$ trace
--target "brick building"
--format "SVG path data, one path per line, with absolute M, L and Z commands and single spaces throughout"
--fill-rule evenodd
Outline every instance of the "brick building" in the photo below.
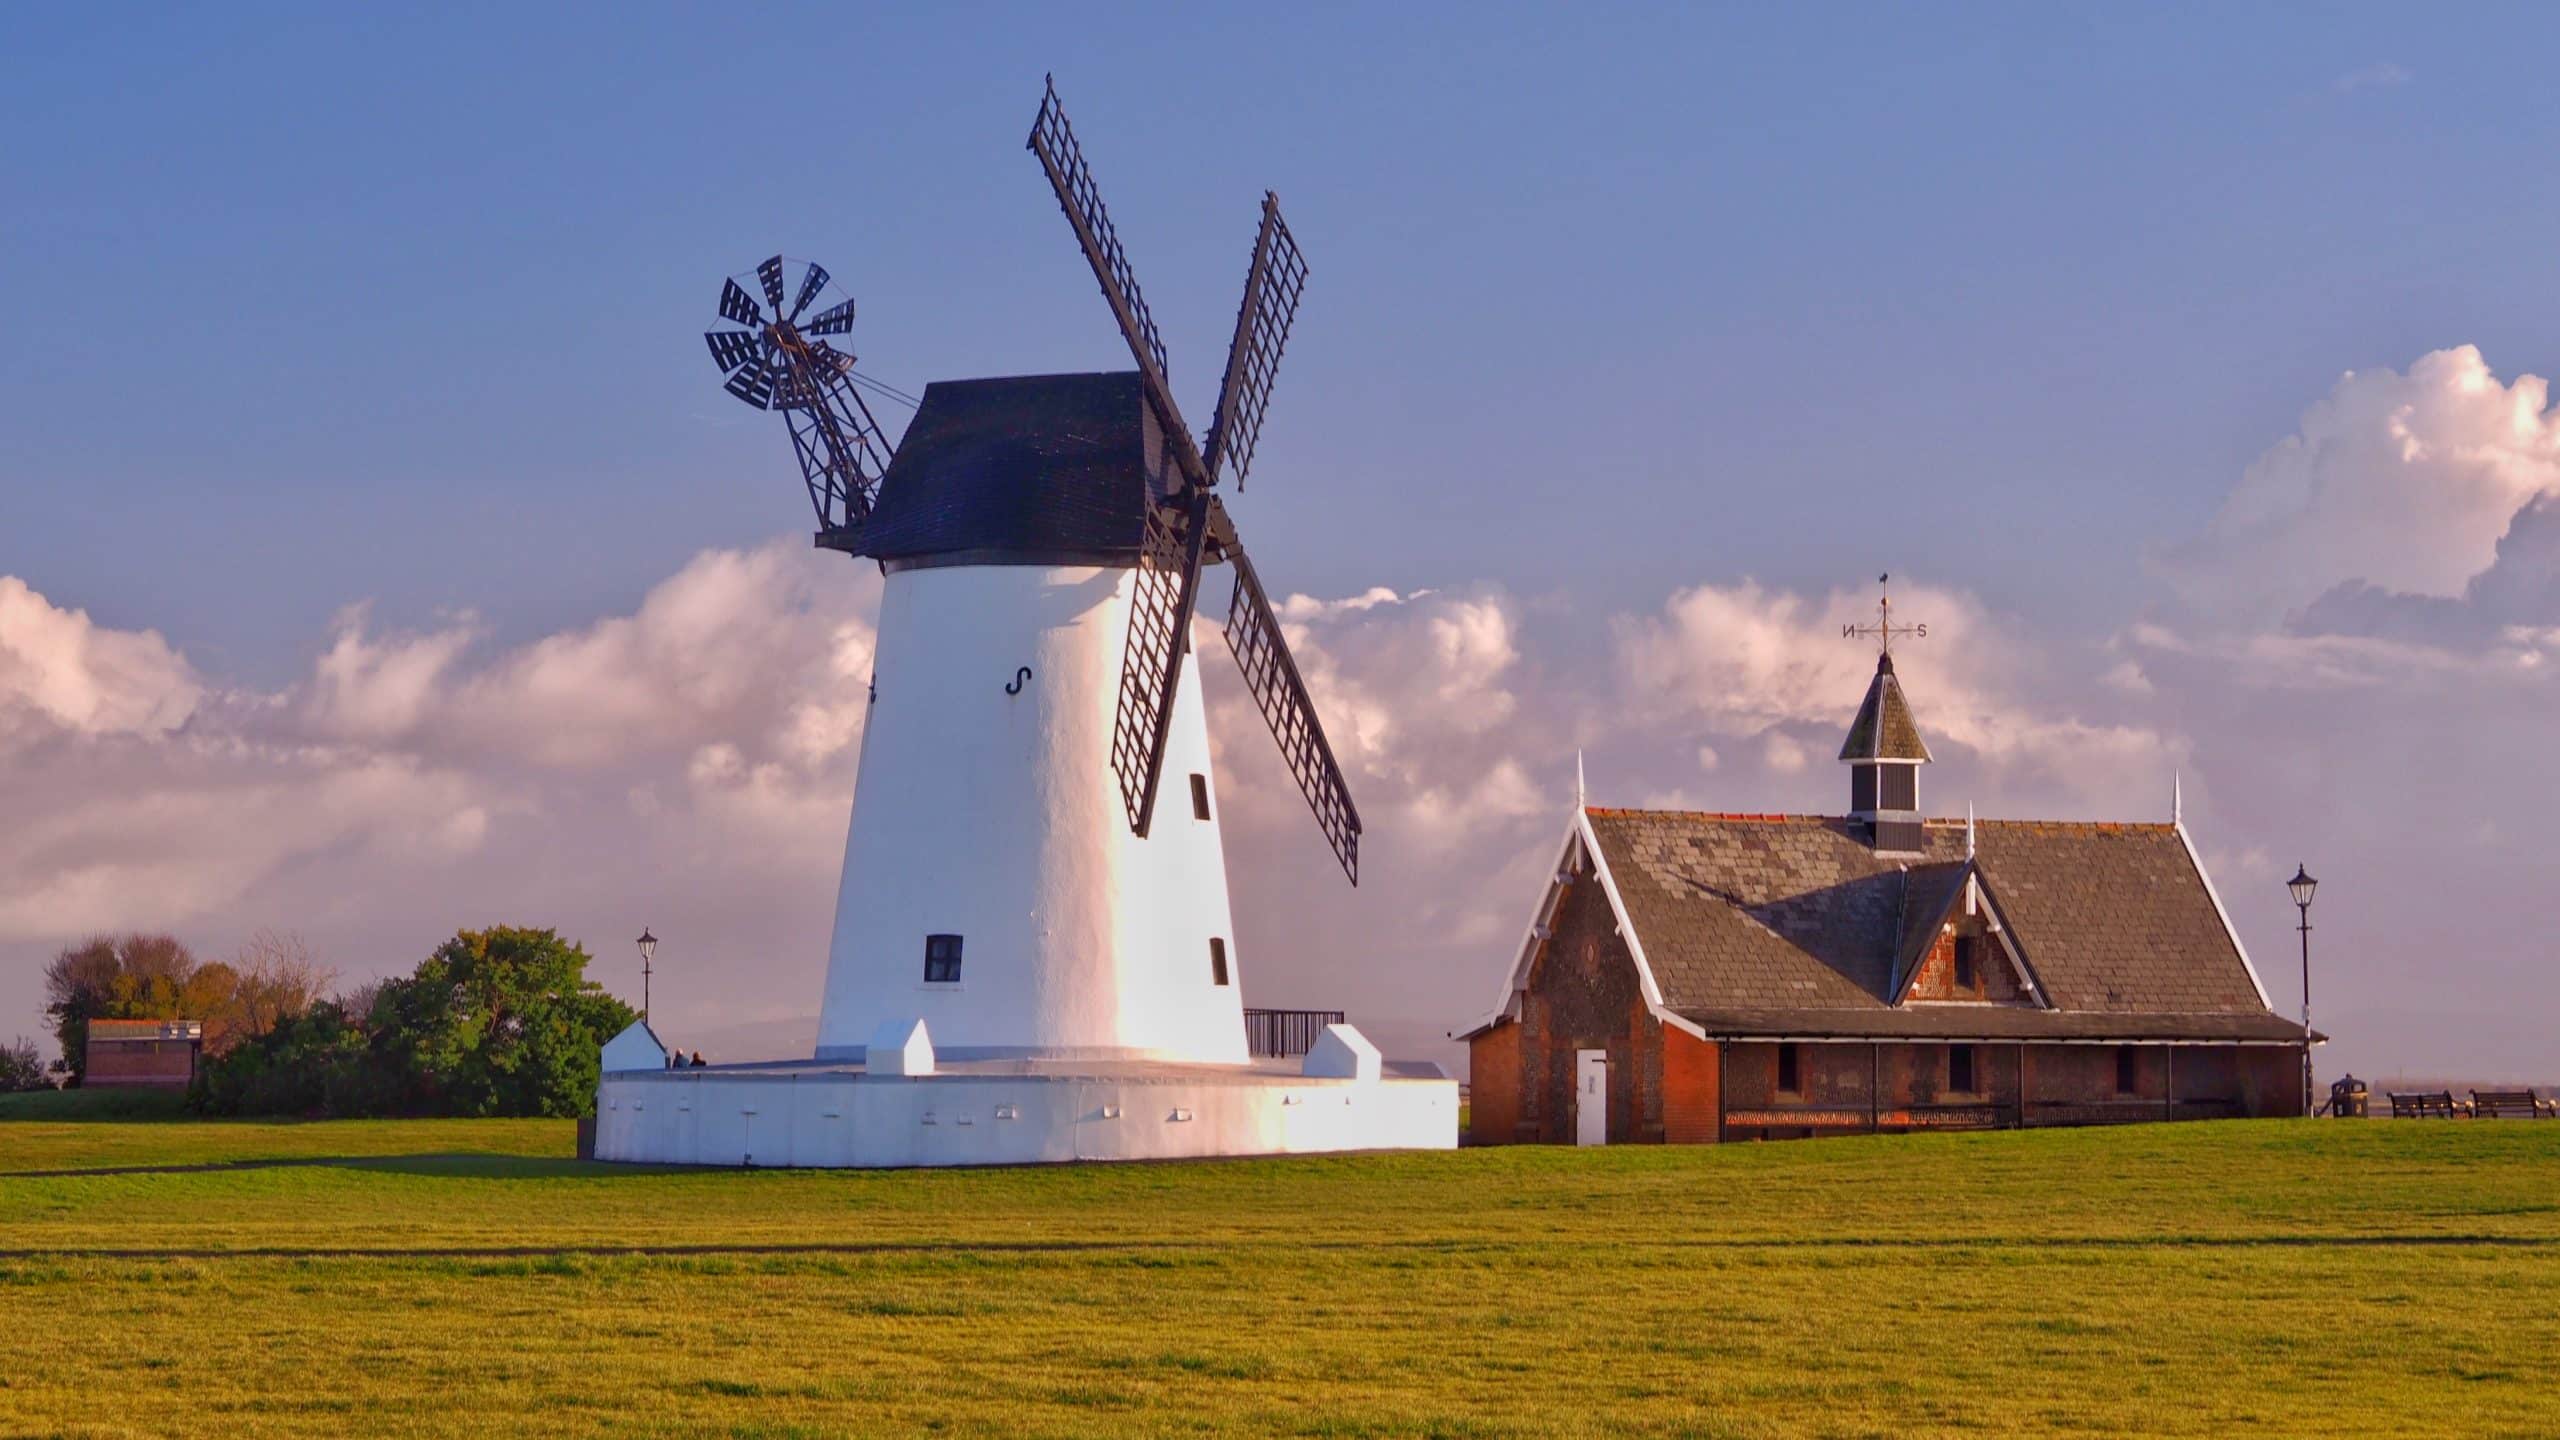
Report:
M 82 1084 L 87 1088 L 134 1087 L 184 1088 L 191 1082 L 203 1042 L 202 1022 L 189 1020 L 94 1020 L 88 1021 Z
M 1578 808 L 1496 1009 L 1470 1027 L 1472 1142 L 1704 1142 L 1828 1134 L 2302 1113 L 2304 1031 L 2275 1014 L 2181 824 L 1928 820 L 1918 810 L 1916 772 L 1930 759 L 1886 652 L 1840 754 L 1851 771 L 1851 811 L 1842 817 Z

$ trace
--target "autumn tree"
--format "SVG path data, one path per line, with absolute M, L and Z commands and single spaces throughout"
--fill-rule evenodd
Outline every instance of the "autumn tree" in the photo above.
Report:
M 99 935 L 59 951 L 45 969 L 46 1013 L 53 1021 L 58 1044 L 76 1086 L 85 1075 L 87 1027 L 92 1019 L 161 1019 L 202 1018 L 208 1009 L 227 1003 L 236 978 L 229 966 L 204 966 L 186 945 L 169 934 Z

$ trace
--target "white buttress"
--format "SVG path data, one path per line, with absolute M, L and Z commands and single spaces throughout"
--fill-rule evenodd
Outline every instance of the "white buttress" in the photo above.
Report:
M 855 1059 L 882 1022 L 922 1017 L 936 1052 L 948 1058 L 1141 1058 L 1241 1064 L 1247 1060 L 1236 950 L 1197 662 L 1187 658 L 1149 837 L 1132 834 L 1109 757 L 1134 570 L 1099 566 L 955 565 L 891 570 L 881 600 L 873 695 L 862 743 L 818 1036 L 819 1059 Z M 928 936 L 960 936 L 961 976 L 955 985 L 926 981 Z M 1209 811 L 1196 815 L 1194 775 Z

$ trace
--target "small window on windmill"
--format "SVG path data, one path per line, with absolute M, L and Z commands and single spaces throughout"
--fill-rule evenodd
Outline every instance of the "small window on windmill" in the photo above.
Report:
M 957 984 L 961 978 L 962 954 L 962 936 L 955 934 L 927 935 L 924 968 L 924 982 L 935 984 Z
M 1954 984 L 1959 990 L 1972 991 L 1978 987 L 1977 958 L 1978 936 L 1958 936 L 1954 945 Z
M 1222 987 L 1230 983 L 1226 946 L 1223 938 L 1211 937 L 1209 943 L 1213 984 Z
M 1968 1044 L 1955 1044 L 1947 1048 L 1948 1072 L 1948 1090 L 1959 1093 L 1973 1093 L 1976 1089 L 1975 1047 Z
M 1189 778 L 1192 806 L 1196 821 L 1208 821 L 1211 817 L 1209 797 L 1206 775 L 1194 772 Z

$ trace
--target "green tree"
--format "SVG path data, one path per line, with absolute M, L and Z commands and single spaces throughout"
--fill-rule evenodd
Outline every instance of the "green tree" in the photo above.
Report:
M 407 977 L 381 986 L 371 1012 L 376 1048 L 399 1079 L 403 1109 L 458 1115 L 574 1116 L 588 1112 L 599 1075 L 600 1045 L 636 1018 L 635 1012 L 585 978 L 588 953 L 550 930 L 501 927 L 457 933 Z
M 46 1075 L 41 1056 L 33 1042 L 22 1036 L 9 1044 L 0 1046 L 0 1094 L 51 1088 L 51 1079 Z

